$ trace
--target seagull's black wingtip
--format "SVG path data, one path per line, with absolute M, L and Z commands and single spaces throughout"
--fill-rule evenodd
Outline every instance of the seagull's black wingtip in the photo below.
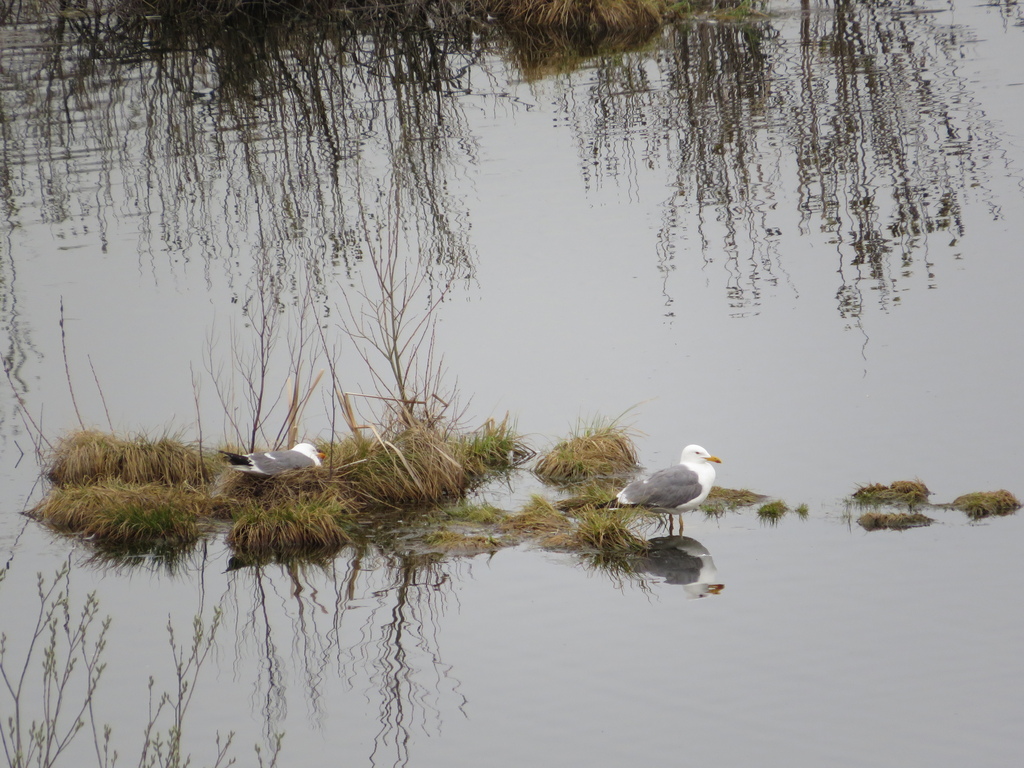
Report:
M 219 452 L 227 457 L 228 460 L 231 465 L 242 466 L 249 466 L 252 464 L 247 456 L 221 450 Z

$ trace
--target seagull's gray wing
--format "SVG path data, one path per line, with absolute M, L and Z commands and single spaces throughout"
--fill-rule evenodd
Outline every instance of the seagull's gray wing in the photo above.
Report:
M 703 490 L 696 472 L 682 465 L 678 465 L 657 472 L 645 479 L 633 482 L 620 492 L 617 499 L 620 503 L 672 509 L 687 503 L 698 497 Z
M 263 453 L 255 453 L 248 456 L 255 471 L 266 474 L 275 474 L 293 469 L 315 466 L 316 462 L 308 456 L 300 452 L 291 450 L 275 451 Z

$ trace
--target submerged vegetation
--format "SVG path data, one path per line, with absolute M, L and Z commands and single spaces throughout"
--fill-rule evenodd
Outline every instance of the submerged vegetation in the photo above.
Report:
M 894 505 L 903 504 L 911 507 L 921 504 L 927 504 L 931 491 L 919 480 L 907 480 L 903 481 L 896 481 L 889 485 L 871 484 L 860 486 L 852 495 L 852 500 L 856 503 L 862 505 Z
M 765 500 L 765 496 L 746 489 L 731 489 L 718 486 L 713 486 L 707 498 L 700 508 L 709 517 L 720 517 L 728 512 L 751 506 Z
M 892 512 L 881 509 L 873 509 L 861 515 L 857 521 L 866 530 L 890 529 L 899 530 L 930 525 L 935 520 L 919 511 L 918 507 L 924 506 L 932 509 L 949 508 L 959 509 L 974 521 L 986 517 L 1012 514 L 1022 505 L 1010 491 L 977 492 L 961 495 L 949 504 L 932 504 L 928 502 L 930 492 L 920 480 L 908 481 L 897 481 L 888 486 L 876 484 L 862 486 L 850 497 L 850 501 L 857 506 L 886 507 L 908 507 L 908 512 Z
M 857 521 L 865 530 L 870 531 L 883 529 L 894 530 L 903 530 L 908 528 L 928 526 L 933 523 L 933 519 L 919 512 L 884 512 L 875 510 L 862 514 Z
M 1014 494 L 1006 490 L 999 490 L 990 492 L 974 492 L 957 497 L 951 504 L 951 506 L 964 512 L 972 519 L 980 519 L 991 516 L 1001 516 L 1011 514 L 1020 508 L 1021 504 Z

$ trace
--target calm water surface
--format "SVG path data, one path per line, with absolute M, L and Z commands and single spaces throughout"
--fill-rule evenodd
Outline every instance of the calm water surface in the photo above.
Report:
M 490 35 L 404 39 L 302 31 L 180 40 L 137 29 L 104 44 L 66 30 L 60 44 L 36 27 L 0 31 L 0 305 L 11 384 L 0 398 L 4 511 L 0 530 L 7 576 L 0 588 L 2 627 L 13 659 L 27 644 L 36 577 L 69 561 L 75 602 L 94 589 L 113 622 L 95 711 L 131 763 L 146 721 L 149 676 L 160 692 L 174 685 L 167 625 L 186 643 L 194 615 L 223 617 L 185 722 L 194 761 L 213 764 L 215 734 L 233 732 L 239 764 L 256 764 L 251 747 L 285 733 L 280 765 L 618 765 L 703 759 L 727 766 L 1010 766 L 1022 755 L 1020 516 L 971 525 L 956 511 L 937 511 L 937 525 L 901 534 L 867 533 L 844 520 L 842 498 L 861 483 L 920 477 L 941 503 L 969 491 L 1006 488 L 1021 496 L 1024 227 L 1024 26 L 1015 4 L 920 3 L 865 6 L 773 4 L 773 17 L 751 31 L 708 23 L 670 32 L 643 51 L 585 59 L 531 54 Z M 439 563 L 401 552 L 352 551 L 321 567 L 229 569 L 230 550 L 215 538 L 176 564 L 100 561 L 86 544 L 50 535 L 17 514 L 39 497 L 38 471 L 16 396 L 50 436 L 88 425 L 231 438 L 247 412 L 231 362 L 248 359 L 264 305 L 281 307 L 271 380 L 284 383 L 297 345 L 319 323 L 345 390 L 366 392 L 374 383 L 344 327 L 379 302 L 368 264 L 389 252 L 427 279 L 411 305 L 422 313 L 438 297 L 434 347 L 469 424 L 510 412 L 539 450 L 566 434 L 580 416 L 630 414 L 645 465 L 667 466 L 694 440 L 723 458 L 719 482 L 810 505 L 810 517 L 764 528 L 750 512 L 710 521 L 689 515 L 685 531 L 714 558 L 719 595 L 648 577 L 620 577 L 572 557 L 523 548 Z M 309 436 L 330 437 L 332 409 L 328 387 L 303 422 Z M 490 495 L 510 507 L 540 488 L 526 476 Z M 309 343 L 299 364 L 303 377 L 326 364 Z M 92 762 L 91 737 L 81 736 L 67 762 Z

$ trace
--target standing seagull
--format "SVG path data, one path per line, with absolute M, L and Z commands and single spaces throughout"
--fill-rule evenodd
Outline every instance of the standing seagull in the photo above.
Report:
M 657 472 L 646 479 L 635 481 L 624 488 L 616 497 L 619 504 L 645 506 L 671 514 L 696 508 L 706 499 L 715 481 L 716 472 L 711 463 L 721 463 L 720 459 L 698 445 L 688 445 L 682 452 L 680 464 Z M 670 533 L 673 525 L 670 517 Z
M 252 453 L 244 455 L 225 451 L 219 451 L 227 457 L 230 464 L 235 469 L 257 475 L 274 475 L 289 470 L 317 466 L 321 466 L 321 460 L 325 458 L 325 454 L 317 450 L 313 444 L 306 442 L 298 444 L 289 450 L 258 453 Z

